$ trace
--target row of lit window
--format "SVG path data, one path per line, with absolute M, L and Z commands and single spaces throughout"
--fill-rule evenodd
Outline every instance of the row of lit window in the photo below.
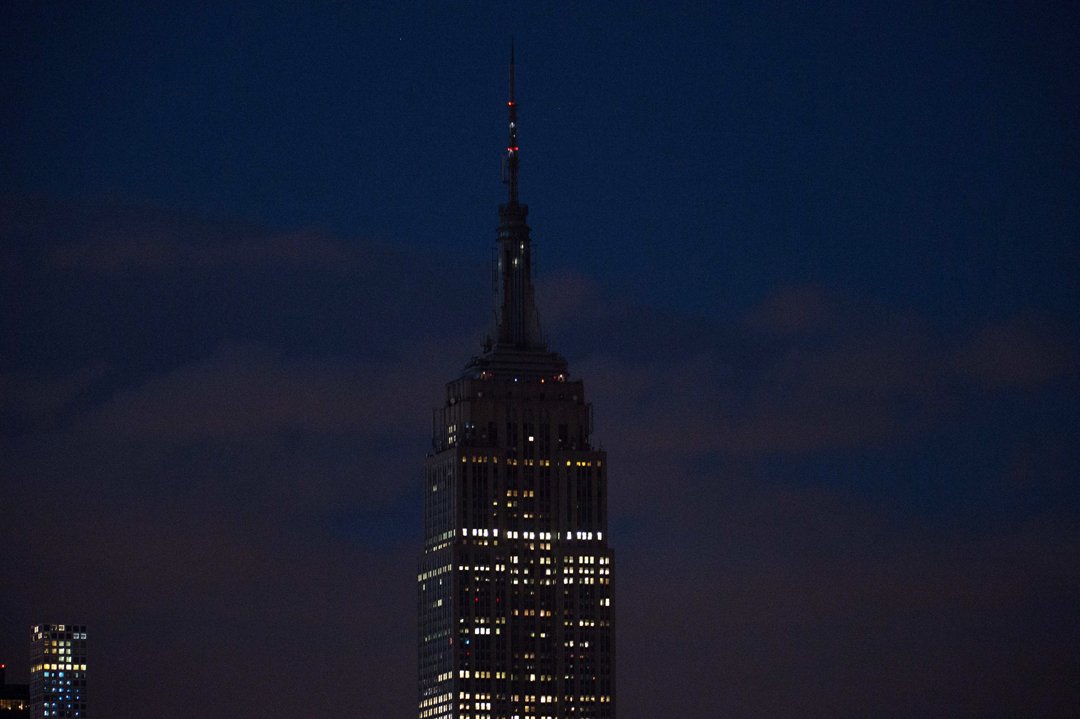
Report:
M 420 711 L 420 719 L 452 719 L 452 707 L 449 705 L 441 706 L 434 708 Z
M 549 532 L 521 531 L 517 530 L 506 530 L 505 537 L 509 539 L 545 540 L 549 540 L 553 539 L 553 533 Z M 463 529 L 463 536 L 492 536 L 499 537 L 499 529 Z M 558 533 L 555 533 L 554 538 L 558 538 Z
M 515 466 L 522 464 L 525 466 L 551 466 L 551 460 L 545 459 L 521 459 L 509 458 L 505 461 L 508 465 Z M 499 463 L 498 457 L 490 457 L 482 455 L 474 455 L 470 456 L 461 456 L 461 463 Z M 591 460 L 566 460 L 565 467 L 602 467 L 602 460 L 596 460 L 595 463 Z M 533 442 L 535 437 L 529 436 L 528 441 Z
M 565 533 L 507 530 L 504 536 L 509 539 L 532 539 L 550 540 L 554 539 L 579 540 L 603 540 L 603 532 L 581 531 L 569 531 Z M 469 537 L 499 537 L 499 529 L 477 528 L 462 528 L 462 536 Z M 453 532 L 447 532 L 431 541 L 442 541 L 444 535 L 453 536 Z
M 459 670 L 459 678 L 468 679 L 489 679 L 493 676 L 497 679 L 507 679 L 507 672 L 503 671 L 495 671 L 497 672 L 462 669 L 464 670 Z M 527 674 L 529 682 L 536 682 L 549 683 L 555 681 L 554 675 L 544 674 L 538 675 L 534 673 Z M 525 678 L 525 674 L 520 677 L 516 674 L 510 674 L 509 678 L 512 682 Z M 469 692 L 461 692 L 458 698 L 467 699 L 473 698 Z M 477 694 L 477 698 L 486 698 L 490 695 L 484 694 Z M 514 695 L 513 700 L 518 702 L 519 698 L 518 695 Z
M 490 679 L 493 674 L 496 679 L 504 679 L 508 677 L 506 671 L 485 671 L 465 669 L 458 669 L 458 677 L 462 679 Z M 556 679 L 549 674 L 542 674 L 539 681 L 553 681 Z M 529 674 L 529 681 L 536 681 L 537 679 L 535 674 Z M 516 674 L 511 674 L 510 681 L 516 681 L 518 678 Z M 466 693 L 462 698 L 469 698 L 470 694 Z M 526 659 L 531 656 L 535 659 L 535 655 L 528 655 Z
M 542 609 L 538 610 L 534 609 L 526 609 L 520 610 L 516 609 L 511 613 L 515 616 L 538 616 L 542 617 L 546 616 L 550 617 L 552 614 L 551 610 L 546 610 Z
M 473 579 L 477 581 L 490 581 L 481 574 L 494 570 L 497 574 L 508 571 L 505 564 L 497 563 L 493 567 L 485 565 L 477 565 L 473 567 L 461 564 L 458 568 L 460 572 L 478 572 L 482 575 L 474 575 Z M 603 569 L 596 570 L 588 567 L 583 567 L 576 570 L 571 563 L 564 567 L 565 573 L 572 574 L 576 571 L 584 575 L 596 573 L 600 575 L 609 575 L 611 570 Z M 510 568 L 511 574 L 515 575 L 526 572 L 533 566 L 534 562 L 526 561 L 523 568 L 515 566 Z M 541 566 L 553 564 L 553 557 L 539 557 L 535 563 Z M 512 555 L 510 559 L 513 566 L 521 563 L 518 555 Z M 554 571 L 550 566 L 545 571 L 545 575 L 552 575 Z
M 443 639 L 449 636 L 450 632 L 448 629 L 444 629 L 432 634 L 424 636 L 424 641 L 429 642 L 438 640 Z
M 459 671 L 459 678 L 489 679 L 493 676 L 498 679 L 506 679 L 506 671 L 500 671 L 494 672 L 481 670 L 473 671 L 465 669 Z
M 451 719 L 451 707 L 448 705 L 445 706 L 441 705 L 434 708 L 421 710 L 419 715 L 421 719 Z
M 31 672 L 35 673 L 43 670 L 86 671 L 86 664 L 65 664 L 43 663 L 34 665 L 31 668 Z
M 517 538 L 532 540 L 536 539 L 545 540 L 551 540 L 554 538 L 559 538 L 557 532 L 553 538 L 553 533 L 549 532 L 520 531 L 516 530 L 508 530 L 506 533 L 506 537 L 510 539 L 519 539 Z M 498 530 L 493 530 L 497 533 Z
M 61 624 L 59 625 L 37 625 L 33 626 L 32 631 L 35 634 L 43 634 L 53 632 L 75 631 L 76 627 L 73 625 L 70 626 Z M 85 633 L 80 637 L 73 637 L 76 638 L 81 638 L 85 639 Z M 37 638 L 44 638 L 43 637 L 35 637 Z
M 440 575 L 449 572 L 453 565 L 443 565 L 445 566 L 438 567 L 432 570 L 429 570 L 418 575 L 418 581 L 423 581 Z
M 526 578 L 520 579 L 514 578 L 511 582 L 512 586 L 527 585 L 531 585 L 535 584 L 541 586 L 554 586 L 556 582 L 554 578 L 549 578 L 538 580 L 531 578 Z
M 452 699 L 452 693 L 444 693 L 433 697 L 430 697 L 420 702 L 419 708 L 424 708 L 448 702 Z M 439 681 L 443 681 L 452 677 L 452 673 L 439 674 Z
M 57 678 L 62 678 L 66 673 L 75 678 L 80 679 L 86 675 L 82 672 L 74 671 L 64 672 L 66 671 L 52 671 L 46 670 L 42 672 L 43 676 L 49 679 L 47 683 L 51 688 L 59 685 L 64 686 L 70 686 L 72 683 L 71 679 L 62 679 L 58 681 Z
M 444 693 L 440 695 L 426 699 L 420 703 L 419 707 L 420 711 L 420 717 L 424 718 L 426 717 L 449 716 L 444 713 L 452 709 L 450 703 L 453 697 L 451 693 Z M 450 676 L 448 672 L 445 676 Z
M 471 621 L 480 624 L 489 623 L 489 622 L 502 624 L 506 623 L 506 617 L 497 617 L 495 618 L 480 616 L 472 619 L 472 620 L 462 617 L 458 620 L 460 624 L 465 624 Z
M 512 703 L 536 704 L 555 703 L 560 699 L 555 695 L 511 695 L 510 699 Z M 608 695 L 566 695 L 562 697 L 562 701 L 568 703 L 610 703 L 612 698 Z M 464 701 L 489 702 L 492 698 L 491 693 L 478 693 L 474 696 L 469 692 L 459 692 L 458 699 Z
M 536 466 L 551 467 L 551 461 L 547 459 L 522 459 L 508 458 L 505 463 L 509 466 L 516 466 L 520 465 L 527 466 Z M 490 457 L 479 455 L 473 456 L 462 456 L 461 463 L 476 463 L 480 464 L 487 463 L 499 463 L 498 457 Z M 531 442 L 535 440 L 531 436 L 527 439 Z M 569 461 L 566 466 L 570 466 Z

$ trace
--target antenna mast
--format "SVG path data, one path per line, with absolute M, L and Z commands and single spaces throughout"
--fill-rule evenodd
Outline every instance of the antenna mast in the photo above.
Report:
M 518 153 L 519 149 L 517 139 L 517 108 L 515 96 L 515 58 L 514 45 L 512 40 L 509 68 L 508 126 L 508 139 L 506 159 L 507 175 L 504 180 L 509 186 L 509 194 L 508 203 L 515 206 L 518 202 L 518 168 L 519 158 Z

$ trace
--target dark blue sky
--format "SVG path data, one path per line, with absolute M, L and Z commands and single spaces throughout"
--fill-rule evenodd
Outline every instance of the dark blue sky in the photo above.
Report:
M 139 202 L 291 228 L 312 226 L 460 255 L 491 235 L 490 205 L 498 198 L 498 145 L 509 33 L 518 36 L 526 196 L 537 207 L 535 222 L 545 268 L 588 268 L 652 302 L 713 314 L 753 303 L 774 282 L 820 282 L 917 308 L 953 324 L 1035 308 L 1069 309 L 1077 303 L 1078 86 L 1075 7 L 1001 3 L 987 9 L 916 2 L 890 8 L 833 3 L 631 7 L 595 4 L 585 9 L 458 3 L 301 9 L 287 2 L 246 7 L 185 4 L 150 12 L 140 3 L 52 7 L 27 3 L 8 8 L 5 35 L 5 131 L 5 190 Z
M 412 717 L 415 663 L 414 564 L 419 545 L 419 483 L 432 407 L 483 336 L 505 126 L 506 58 L 511 34 L 517 41 L 523 187 L 539 258 L 539 304 L 548 338 L 586 381 L 609 462 L 617 566 L 620 716 L 1075 716 L 1078 705 L 1080 382 L 1080 8 L 1070 3 L 739 4 L 390 4 L 258 5 L 15 2 L 0 9 L 0 456 L 0 656 L 18 677 L 31 621 L 75 621 L 92 627 L 95 713 L 116 718 L 183 715 L 205 697 L 204 717 L 303 714 Z

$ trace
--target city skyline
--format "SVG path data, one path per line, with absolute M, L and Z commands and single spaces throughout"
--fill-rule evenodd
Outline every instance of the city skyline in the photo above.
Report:
M 528 110 L 520 193 L 530 202 L 537 296 L 544 332 L 586 386 L 610 473 L 610 544 L 618 550 L 617 697 L 620 717 L 1074 715 L 1080 501 L 1077 487 L 1080 168 L 1074 110 L 1080 103 L 1076 6 L 868 7 L 854 3 L 504 7 L 469 3 L 334 7 L 39 3 L 0 9 L 0 79 L 8 92 L 0 149 L 0 658 L 12 683 L 29 683 L 26 629 L 42 619 L 78 619 L 93 630 L 92 712 L 115 719 L 185 715 L 195 697 L 206 719 L 334 712 L 395 718 L 416 716 L 416 561 L 433 398 L 490 331 L 490 272 L 503 126 L 505 37 L 517 38 L 518 96 Z

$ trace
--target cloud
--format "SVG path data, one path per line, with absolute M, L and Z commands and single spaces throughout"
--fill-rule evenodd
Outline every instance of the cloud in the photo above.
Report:
M 609 309 L 610 299 L 603 296 L 593 280 L 582 273 L 570 270 L 566 270 L 541 279 L 537 283 L 537 304 L 541 311 L 543 320 L 553 327 L 568 328 L 578 323 L 583 315 L 587 317 Z
M 756 330 L 782 336 L 816 333 L 836 327 L 842 319 L 834 299 L 829 297 L 821 286 L 806 284 L 804 285 L 787 285 L 774 288 L 759 305 L 748 311 L 746 319 L 748 324 Z
M 822 487 L 781 485 L 721 461 L 711 466 L 698 464 L 685 473 L 652 478 L 661 485 L 650 498 L 648 537 L 622 543 L 617 560 L 621 700 L 631 716 L 691 716 L 720 714 L 746 716 L 976 716 L 1037 705 L 1049 716 L 1065 716 L 1079 694 L 1068 678 L 1074 655 L 1068 644 L 1078 636 L 1075 622 L 1062 626 L 1080 586 L 1073 564 L 1080 544 L 1075 531 L 1045 523 L 1021 523 L 989 533 L 942 529 L 931 524 L 897 519 L 887 508 Z M 691 696 L 678 690 L 689 684 L 697 688 Z
M 876 307 L 859 307 L 857 302 L 809 285 L 776 288 L 759 306 L 748 309 L 740 322 L 724 324 L 714 320 L 662 314 L 609 297 L 577 278 L 560 281 L 571 289 L 559 294 L 558 330 L 569 324 L 580 360 L 571 368 L 586 379 L 601 416 L 632 419 L 618 431 L 637 432 L 636 441 L 673 450 L 746 452 L 803 451 L 856 446 L 912 430 L 920 408 L 936 413 L 949 380 L 948 342 L 917 319 Z
M 43 428 L 52 424 L 105 378 L 108 369 L 103 362 L 82 367 L 70 372 L 54 375 L 44 375 L 27 372 L 13 372 L 0 375 L 0 416 L 5 433 L 17 432 Z
M 377 432 L 388 434 L 401 431 L 403 424 L 413 426 L 424 398 L 413 389 L 421 385 L 424 367 L 415 357 L 384 363 L 358 363 L 328 358 L 287 359 L 257 346 L 226 346 L 210 357 L 153 378 L 142 385 L 122 391 L 95 410 L 88 423 L 99 433 L 153 441 L 231 440 L 260 435 L 291 432 L 319 434 Z
M 654 318 L 630 308 L 614 309 L 598 304 L 595 312 L 583 309 L 580 314 L 594 329 L 593 336 L 620 335 L 654 351 L 630 352 L 580 333 L 585 349 L 572 370 L 587 379 L 602 435 L 629 438 L 628 446 L 669 452 L 757 454 L 804 454 L 885 446 L 933 432 L 964 415 L 977 402 L 990 401 L 995 389 L 1019 386 L 1036 386 L 1061 377 L 1074 366 L 1070 334 L 1049 324 L 1037 326 L 1014 320 L 988 328 L 969 341 L 938 330 L 916 316 L 842 299 L 825 300 L 826 293 L 806 286 L 779 288 L 760 306 L 748 310 L 742 330 L 701 320 L 694 335 L 677 328 L 653 329 Z M 799 298 L 811 298 L 813 321 L 768 322 L 778 304 L 786 307 Z M 989 387 L 991 392 L 971 387 L 971 378 Z
M 19 335 L 2 381 L 5 415 L 20 418 L 21 430 L 0 435 L 0 546 L 16 548 L 0 564 L 0 654 L 24 654 L 25 626 L 43 615 L 81 617 L 95 628 L 95 705 L 119 719 L 153 703 L 162 717 L 189 713 L 195 685 L 206 717 L 337 711 L 359 716 L 415 716 L 415 561 L 420 542 L 419 494 L 433 404 L 476 347 L 487 312 L 483 283 L 427 256 L 408 263 L 330 237 L 327 250 L 305 236 L 232 228 L 213 234 L 161 216 L 130 223 L 103 216 L 97 223 L 76 221 L 5 271 Z M 612 530 L 616 550 L 620 716 L 982 716 L 997 713 L 1067 715 L 1076 704 L 1076 521 L 1072 330 L 1019 318 L 955 336 L 916 316 L 813 285 L 777 288 L 733 321 L 643 307 L 580 274 L 547 277 L 538 291 L 550 345 L 568 356 L 595 407 L 597 435 L 609 453 Z M 262 268 L 304 268 L 288 282 Z
M 924 429 L 934 416 L 940 400 L 932 391 L 942 380 L 938 366 L 919 353 L 897 355 L 884 348 L 871 346 L 833 347 L 788 350 L 755 366 L 710 353 L 631 363 L 601 355 L 593 356 L 577 370 L 591 379 L 592 396 L 608 426 L 601 424 L 604 434 L 629 438 L 633 445 L 662 451 L 749 453 L 800 453 L 867 446 Z
M 1067 335 L 1049 323 L 1025 318 L 1013 318 L 1007 321 L 984 327 L 955 352 L 957 368 L 990 387 L 1012 388 L 1036 386 L 1050 381 L 1067 372 L 1075 372 L 1075 345 L 1064 340 Z
M 362 269 L 371 263 L 380 264 L 396 249 L 370 240 L 345 240 L 313 227 L 276 232 L 256 224 L 229 219 L 212 219 L 156 207 L 119 204 L 77 204 L 22 197 L 4 197 L 0 199 L 0 236 L 5 250 L 19 257 L 27 253 L 39 255 L 47 267 L 72 272 L 111 275 L 155 274 L 162 275 L 179 270 L 201 271 L 274 268 L 306 268 L 334 274 Z
M 187 238 L 156 234 L 64 243 L 47 251 L 47 260 L 60 269 L 107 273 L 140 272 L 160 272 L 176 269 L 209 269 L 274 265 L 299 267 L 313 266 L 328 272 L 341 272 L 354 268 L 362 259 L 356 248 L 311 231 L 251 238 L 228 243 L 208 242 L 202 237 L 199 242 Z

